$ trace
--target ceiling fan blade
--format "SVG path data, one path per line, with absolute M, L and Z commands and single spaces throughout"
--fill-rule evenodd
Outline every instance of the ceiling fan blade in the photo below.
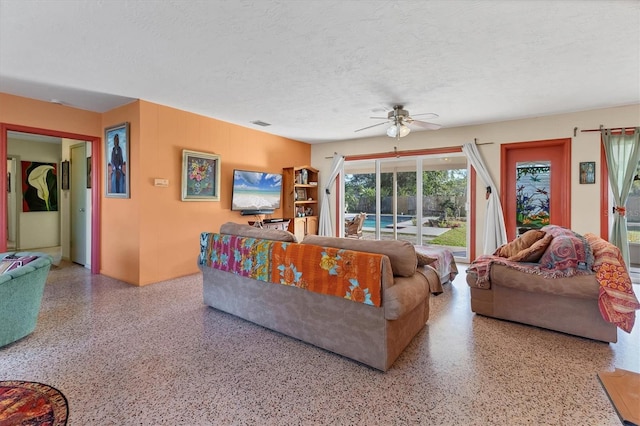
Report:
M 439 116 L 438 114 L 429 112 L 429 113 L 412 114 L 412 117 L 419 116 L 429 116 L 427 117 L 422 117 L 431 119 L 435 118 L 439 118 Z
M 442 125 L 434 123 L 427 122 L 416 120 L 412 120 L 410 124 L 413 124 L 420 127 L 431 130 L 436 130 L 441 129 Z
M 388 117 L 368 117 L 371 119 L 381 119 L 388 120 Z
M 380 123 L 365 127 L 356 130 L 353 132 L 358 132 L 364 130 L 375 127 L 389 123 L 389 121 L 384 122 Z

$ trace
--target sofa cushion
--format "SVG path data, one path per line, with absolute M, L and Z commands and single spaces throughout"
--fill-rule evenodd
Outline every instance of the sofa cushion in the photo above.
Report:
M 426 299 L 430 298 L 430 291 L 429 284 L 426 277 L 419 273 L 411 277 L 398 277 L 395 281 L 395 285 L 384 292 L 384 305 L 385 319 L 390 320 L 397 320 L 412 310 Z
M 599 284 L 594 273 L 586 275 L 575 275 L 571 277 L 560 277 L 552 279 L 533 273 L 526 273 L 513 269 L 506 265 L 494 264 L 491 269 L 491 277 L 492 287 L 500 286 L 533 293 L 545 293 L 565 297 L 597 300 L 599 295 Z
M 529 247 L 522 250 L 515 255 L 508 258 L 507 260 L 511 261 L 520 262 L 538 262 L 546 250 L 550 243 L 553 238 L 552 234 L 545 234 L 543 238 L 536 241 Z
M 494 255 L 507 258 L 517 255 L 521 251 L 530 247 L 537 241 L 543 238 L 547 234 L 543 231 L 537 230 L 529 230 L 519 237 L 508 243 L 501 246 L 495 251 Z
M 409 241 L 391 240 L 367 240 L 331 237 L 326 237 L 314 235 L 307 235 L 301 243 L 359 251 L 382 254 L 389 257 L 394 276 L 412 277 L 416 272 L 417 268 L 417 258 L 414 246 Z
M 220 231 L 221 234 L 225 234 L 234 235 L 251 238 L 258 238 L 276 241 L 289 242 L 297 242 L 296 237 L 291 233 L 285 230 L 281 230 L 262 228 L 258 228 L 253 226 L 231 222 L 227 222 L 221 226 Z

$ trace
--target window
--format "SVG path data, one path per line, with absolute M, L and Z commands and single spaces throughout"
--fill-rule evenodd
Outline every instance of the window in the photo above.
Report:
M 366 213 L 367 217 L 364 224 L 362 239 L 393 239 L 409 241 L 413 244 L 436 244 L 448 246 L 459 259 L 468 261 L 469 228 L 467 224 L 468 188 L 468 169 L 466 157 L 461 153 L 445 154 L 361 160 L 346 160 L 343 168 L 344 219 L 348 220 L 360 213 Z
M 550 223 L 551 161 L 541 161 L 537 162 L 516 162 L 516 224 L 517 230 L 516 235 L 521 235 L 529 230 L 542 228 Z

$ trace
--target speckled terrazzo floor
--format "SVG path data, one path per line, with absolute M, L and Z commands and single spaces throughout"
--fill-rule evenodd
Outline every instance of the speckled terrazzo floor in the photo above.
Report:
M 615 425 L 621 424 L 595 374 L 601 370 L 612 371 L 614 367 L 640 372 L 640 325 L 629 335 L 619 330 L 619 342 L 610 345 L 536 328 L 477 316 L 469 311 L 469 291 L 464 279 L 464 270 L 442 295 L 431 298 L 431 314 L 427 326 L 413 341 L 388 372 L 382 373 L 341 357 L 204 306 L 200 274 L 138 288 L 103 276 L 92 276 L 88 270 L 63 262 L 62 267 L 51 270 L 36 331 L 26 338 L 0 349 L 0 379 L 40 381 L 60 389 L 70 401 L 69 425 L 296 425 L 319 424 L 394 425 Z

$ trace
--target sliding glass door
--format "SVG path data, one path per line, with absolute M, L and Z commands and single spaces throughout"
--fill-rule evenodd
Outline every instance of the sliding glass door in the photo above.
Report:
M 362 239 L 390 239 L 405 240 L 415 244 L 435 244 L 449 247 L 457 258 L 468 261 L 469 228 L 467 224 L 468 212 L 468 168 L 466 158 L 463 154 L 429 155 L 411 157 L 345 161 L 343 177 L 343 219 L 348 220 L 360 213 L 366 213 Z

